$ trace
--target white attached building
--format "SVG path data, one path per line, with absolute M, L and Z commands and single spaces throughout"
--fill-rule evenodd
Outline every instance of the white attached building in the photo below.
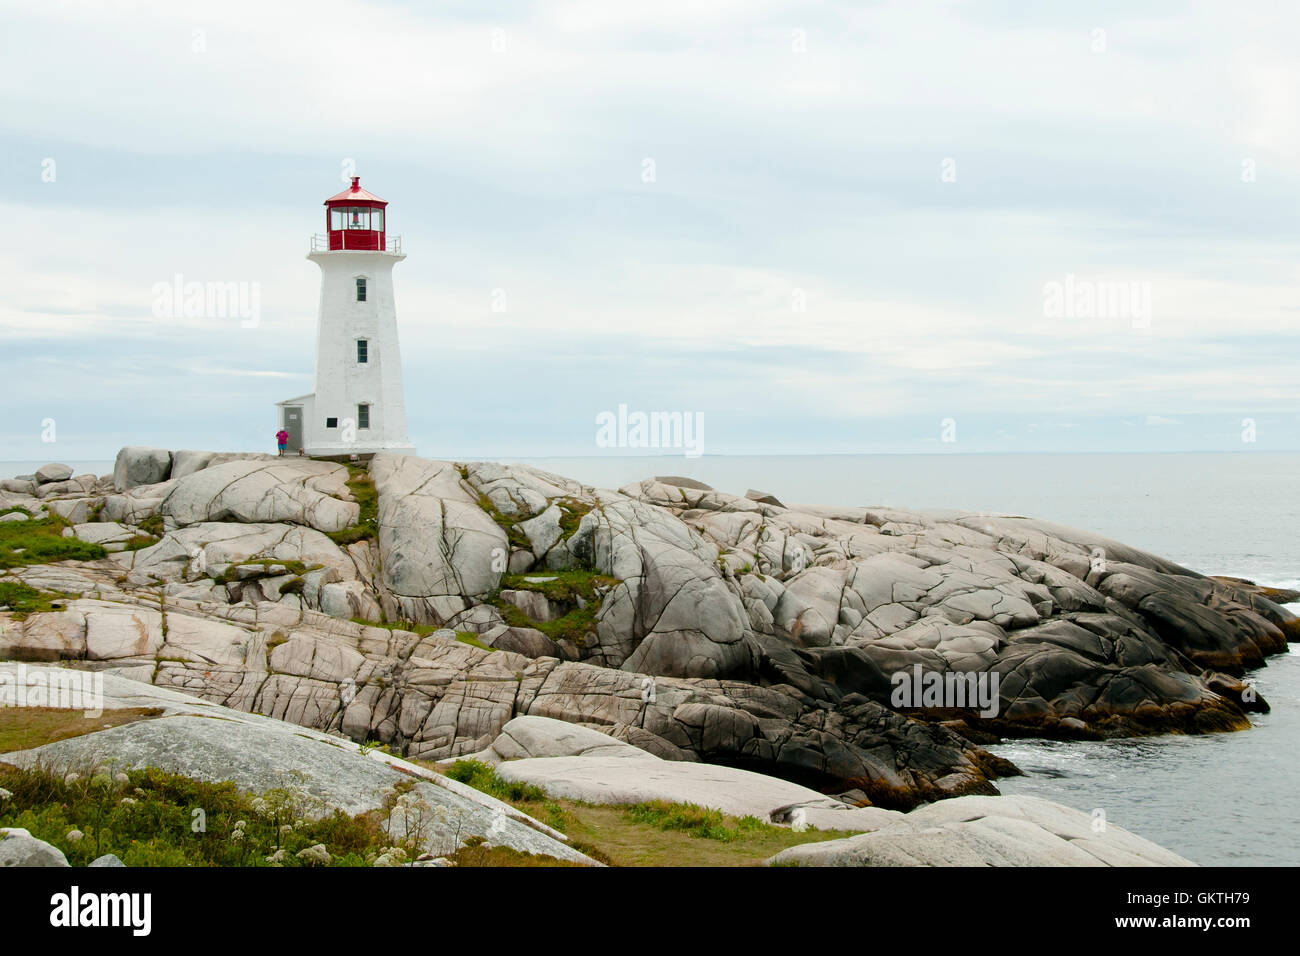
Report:
M 321 291 L 318 317 L 314 393 L 277 403 L 279 425 L 289 433 L 288 453 L 343 459 L 385 451 L 415 453 L 408 440 L 392 276 L 393 266 L 405 258 L 400 249 L 400 239 L 386 235 L 386 202 L 359 186 L 359 177 L 353 177 L 351 187 L 327 200 L 327 235 L 313 237 L 309 258 L 321 268 Z

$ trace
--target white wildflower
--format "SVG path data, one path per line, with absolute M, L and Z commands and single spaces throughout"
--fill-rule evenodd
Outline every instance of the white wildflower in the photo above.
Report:
M 384 850 L 375 860 L 372 865 L 378 867 L 394 867 L 403 866 L 406 861 L 406 853 L 401 847 L 391 847 Z
M 323 844 L 316 844 L 297 853 L 296 857 L 304 862 L 315 865 L 328 865 L 332 858 Z

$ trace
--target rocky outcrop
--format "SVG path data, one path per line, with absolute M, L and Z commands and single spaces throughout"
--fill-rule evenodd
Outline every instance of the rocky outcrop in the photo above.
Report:
M 1193 862 L 1117 826 L 1098 822 L 1086 813 L 1026 795 L 991 797 L 968 796 L 916 809 L 869 833 L 831 841 L 808 843 L 786 849 L 768 860 L 769 865 L 819 866 L 1117 866 L 1129 867 L 1194 866 Z
M 758 654 L 754 643 L 745 640 L 748 622 L 740 597 L 728 588 L 718 564 L 719 548 L 672 514 L 637 500 L 612 500 L 586 514 L 568 546 L 574 557 L 623 582 L 603 602 L 593 642 L 584 657 L 604 666 L 669 676 L 753 678 L 758 672 Z
M 1033 797 L 958 797 L 904 813 L 872 806 L 863 807 L 788 782 L 735 768 L 660 759 L 593 730 L 530 716 L 513 719 L 480 758 L 498 763 L 497 774 L 504 779 L 538 786 L 553 797 L 602 804 L 634 804 L 652 801 L 687 803 L 796 828 L 860 833 L 864 836 L 807 843 L 787 850 L 769 860 L 769 864 L 814 866 L 983 865 L 1070 866 L 1190 866 L 1191 862 L 1123 829 L 1079 811 Z
M 326 809 L 338 808 L 351 815 L 379 808 L 385 791 L 402 781 L 414 781 L 417 794 L 432 808 L 425 824 L 428 852 L 449 853 L 474 835 L 488 838 L 493 844 L 588 864 L 596 863 L 568 845 L 564 835 L 503 802 L 405 760 L 376 751 L 363 752 L 351 741 L 266 718 L 236 711 L 158 687 L 107 674 L 104 685 L 104 708 L 156 707 L 160 716 L 52 743 L 31 750 L 5 753 L 5 761 L 17 766 L 76 767 L 110 764 L 118 768 L 151 766 L 200 780 L 234 782 L 237 786 L 258 792 L 285 786 L 300 786 Z M 41 852 L 29 836 L 10 853 L 10 838 L 0 838 L 0 863 L 25 855 L 23 865 L 33 865 L 32 856 Z
M 732 767 L 685 761 L 666 760 L 596 730 L 532 715 L 511 720 L 480 758 L 498 764 L 497 773 L 504 779 L 538 786 L 553 797 L 600 804 L 632 804 L 659 800 L 713 808 L 734 816 L 753 816 L 765 822 L 805 824 L 823 829 L 857 831 L 874 830 L 903 816 L 899 812 L 873 807 L 862 808 L 779 778 Z
M 480 506 L 476 496 L 455 465 L 384 453 L 374 456 L 370 470 L 379 493 L 379 549 L 384 586 L 394 616 L 420 623 L 445 624 L 496 586 L 507 564 L 509 543 L 506 534 Z
M 159 508 L 160 513 L 182 527 L 202 522 L 227 520 L 241 522 L 286 522 L 308 526 L 327 533 L 341 531 L 357 522 L 359 514 L 358 504 L 343 499 L 350 496 L 346 486 L 349 474 L 345 466 L 308 459 L 286 458 L 256 461 L 238 460 L 208 466 L 176 480 Z
M 991 780 L 1013 769 L 981 749 L 1002 734 L 1081 738 L 1248 728 L 1248 711 L 1268 708 L 1243 675 L 1300 633 L 1278 594 L 1237 579 L 1211 578 L 1087 532 L 1011 516 L 787 505 L 758 491 L 742 497 L 676 478 L 652 479 L 611 492 L 522 466 L 451 463 L 380 454 L 369 465 L 378 495 L 374 537 L 352 533 L 359 513 L 342 466 L 317 461 L 197 454 L 174 458 L 197 470 L 118 493 L 104 486 L 50 498 L 46 507 L 93 513 L 70 533 L 116 546 L 150 525 L 158 543 L 99 561 L 13 569 L 5 577 L 81 599 L 5 627 L 1 652 L 34 659 L 74 659 L 251 712 L 386 743 L 416 757 L 439 759 L 483 751 L 516 716 L 543 716 L 597 729 L 658 757 L 757 771 L 825 792 L 860 791 L 863 800 L 889 807 L 994 790 Z M 40 515 L 43 498 L 4 491 L 27 514 Z M 939 690 L 901 699 L 896 692 L 909 681 Z
M 157 484 L 168 479 L 172 464 L 172 454 L 165 449 L 137 446 L 129 446 L 121 449 L 116 457 L 113 474 L 113 485 L 118 492 L 124 492 L 137 486 Z

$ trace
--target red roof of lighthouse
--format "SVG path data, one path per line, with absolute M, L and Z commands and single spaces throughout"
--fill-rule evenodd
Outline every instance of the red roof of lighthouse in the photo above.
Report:
M 337 203 L 360 203 L 386 206 L 387 202 L 359 186 L 359 176 L 353 176 L 351 186 L 347 189 L 326 200 L 324 204 L 329 205 Z

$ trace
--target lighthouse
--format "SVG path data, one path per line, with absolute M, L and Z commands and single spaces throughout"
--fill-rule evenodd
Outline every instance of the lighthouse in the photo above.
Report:
M 279 426 L 289 433 L 288 452 L 344 460 L 385 451 L 412 454 L 415 449 L 408 441 L 392 275 L 393 266 L 404 259 L 399 238 L 387 234 L 387 202 L 360 186 L 359 177 L 353 176 L 350 187 L 326 200 L 326 234 L 313 236 L 308 258 L 321 268 L 321 282 L 317 329 L 314 392 L 277 403 Z

